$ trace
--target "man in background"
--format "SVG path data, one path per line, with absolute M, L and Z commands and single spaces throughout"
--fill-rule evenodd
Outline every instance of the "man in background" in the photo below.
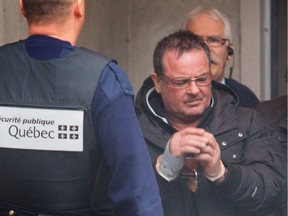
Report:
M 214 80 L 228 86 L 234 90 L 238 96 L 240 100 L 240 106 L 246 107 L 255 108 L 259 102 L 257 96 L 246 86 L 242 84 L 231 78 L 225 78 L 225 69 L 227 61 L 230 60 L 234 61 L 234 47 L 232 39 L 231 26 L 229 20 L 226 15 L 225 15 L 218 10 L 214 8 L 202 7 L 201 6 L 194 9 L 189 12 L 183 25 L 183 29 L 188 30 L 201 37 L 202 37 L 207 44 L 210 50 L 211 58 L 211 69 Z M 230 77 L 232 75 L 233 67 L 232 65 L 230 73 Z

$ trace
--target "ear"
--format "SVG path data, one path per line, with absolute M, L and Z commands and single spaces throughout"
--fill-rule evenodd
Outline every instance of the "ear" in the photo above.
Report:
M 84 16 L 85 10 L 85 5 L 84 0 L 76 0 L 74 4 L 74 12 L 75 16 L 80 18 Z
M 233 55 L 227 55 L 227 60 L 231 60 L 232 59 L 234 54 L 236 53 L 233 53 Z M 234 44 L 231 42 L 229 45 L 229 46 L 234 52 Z
M 22 0 L 19 0 L 19 4 L 20 10 L 23 16 L 26 17 L 26 13 L 24 9 Z
M 154 83 L 155 87 L 155 88 L 158 94 L 159 93 L 160 94 L 161 93 L 160 82 L 159 78 L 155 72 L 154 71 L 151 75 L 151 77 Z

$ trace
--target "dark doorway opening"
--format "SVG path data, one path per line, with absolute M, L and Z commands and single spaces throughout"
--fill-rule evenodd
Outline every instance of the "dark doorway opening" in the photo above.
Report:
M 271 3 L 271 99 L 282 95 L 287 95 L 287 0 L 272 0 Z

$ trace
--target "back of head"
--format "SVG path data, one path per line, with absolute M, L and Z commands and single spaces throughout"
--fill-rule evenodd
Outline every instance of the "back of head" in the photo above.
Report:
M 189 31 L 180 30 L 166 37 L 165 37 L 160 41 L 158 43 L 154 51 L 153 58 L 154 72 L 160 77 L 163 73 L 163 58 L 165 53 L 169 51 L 174 51 L 178 53 L 178 56 L 180 56 L 185 52 L 187 52 L 195 50 L 204 50 L 207 56 L 210 65 L 211 60 L 210 59 L 210 52 L 208 47 L 202 38 L 196 35 Z
M 22 0 L 23 7 L 25 11 L 25 15 L 27 19 L 29 24 L 33 23 L 34 24 L 45 24 L 53 22 L 60 22 L 64 20 L 68 15 L 71 11 L 74 1 L 72 0 Z
M 223 22 L 225 35 L 229 40 L 230 41 L 232 41 L 232 35 L 230 22 L 227 16 L 215 8 L 198 6 L 194 9 L 193 9 L 188 13 L 184 22 L 182 25 L 182 29 L 186 29 L 190 21 L 201 15 L 206 14 L 212 19 L 214 20 Z

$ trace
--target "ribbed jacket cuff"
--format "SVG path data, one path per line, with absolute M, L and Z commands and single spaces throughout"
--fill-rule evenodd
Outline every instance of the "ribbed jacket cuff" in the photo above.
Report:
M 174 157 L 171 155 L 169 150 L 170 144 L 170 139 L 167 144 L 164 152 L 163 155 L 159 156 L 156 163 L 156 169 L 159 174 L 160 175 L 165 179 L 168 181 L 174 180 L 174 179 L 178 177 L 181 170 L 183 166 L 184 162 L 184 158 L 182 157 L 178 158 Z

